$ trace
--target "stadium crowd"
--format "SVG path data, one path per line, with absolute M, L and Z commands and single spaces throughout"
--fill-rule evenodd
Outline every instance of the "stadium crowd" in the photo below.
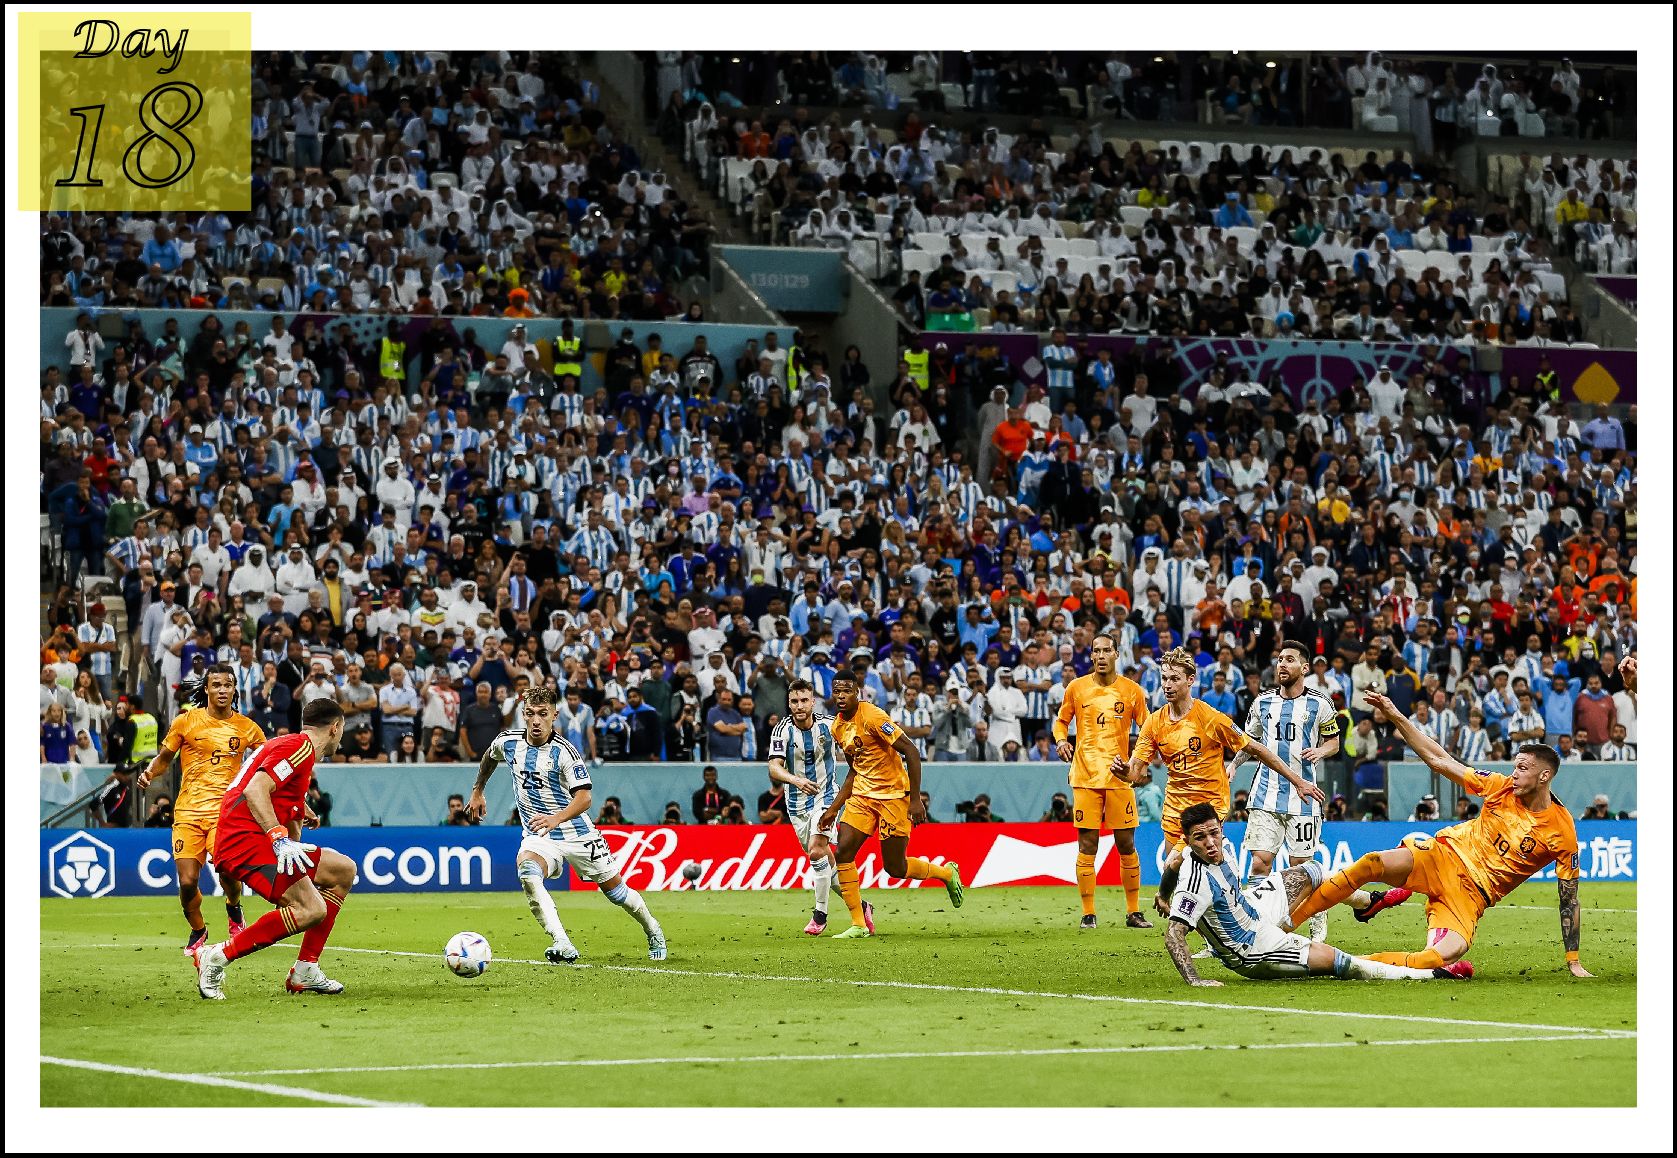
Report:
M 253 60 L 253 209 L 243 214 L 76 214 L 47 217 L 41 248 L 42 304 L 94 308 L 260 309 L 390 315 L 564 316 L 655 320 L 682 314 L 680 280 L 708 269 L 707 250 L 713 230 L 703 212 L 690 210 L 661 172 L 646 172 L 635 149 L 608 126 L 592 85 L 580 79 L 561 53 L 509 52 L 478 54 L 360 52 L 260 54 Z

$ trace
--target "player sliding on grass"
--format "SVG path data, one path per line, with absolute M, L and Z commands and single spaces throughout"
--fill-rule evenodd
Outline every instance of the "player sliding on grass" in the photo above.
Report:
M 1146 697 L 1140 685 L 1116 672 L 1116 646 L 1112 636 L 1103 632 L 1091 642 L 1092 673 L 1076 678 L 1067 686 L 1064 701 L 1053 726 L 1059 757 L 1070 762 L 1074 825 L 1078 833 L 1077 880 L 1082 908 L 1080 929 L 1096 929 L 1096 859 L 1102 827 L 1113 831 L 1113 846 L 1119 857 L 1127 911 L 1126 926 L 1145 929 L 1153 927 L 1141 913 L 1140 861 L 1134 844 L 1138 821 L 1134 788 L 1126 776 L 1132 728 L 1141 726 L 1147 715 Z M 1075 748 L 1068 727 L 1076 722 Z
M 329 760 L 341 742 L 346 717 L 333 700 L 316 699 L 302 707 L 302 732 L 270 740 L 258 749 L 228 787 L 222 801 L 216 835 L 218 867 L 276 906 L 220 944 L 199 943 L 191 952 L 201 997 L 222 1000 L 226 965 L 298 932 L 304 932 L 297 960 L 285 984 L 288 992 L 342 993 L 344 985 L 326 977 L 317 963 L 357 872 L 348 856 L 299 841 L 303 822 L 314 819 L 305 802 L 317 758 Z
M 795 680 L 788 688 L 788 716 L 773 728 L 768 747 L 770 779 L 788 786 L 784 802 L 787 815 L 809 859 L 814 900 L 813 915 L 803 932 L 817 937 L 826 929 L 830 892 L 834 874 L 830 846 L 838 840 L 837 824 L 818 826 L 817 821 L 837 797 L 840 782 L 835 770 L 837 748 L 830 714 L 816 714 L 814 687 L 808 680 Z M 864 919 L 871 907 L 864 901 Z
M 838 828 L 838 884 L 853 921 L 851 927 L 836 935 L 837 939 L 866 938 L 873 934 L 872 916 L 862 903 L 855 858 L 864 842 L 877 831 L 885 870 L 897 878 L 934 879 L 943 883 L 955 908 L 963 905 L 964 893 L 957 863 L 939 866 L 920 858 L 906 857 L 906 846 L 914 823 L 925 821 L 925 808 L 920 796 L 921 758 L 918 749 L 882 709 L 861 700 L 856 676 L 847 670 L 833 676 L 831 690 L 838 712 L 831 725 L 838 749 L 844 754 L 850 770 L 834 801 L 823 811 L 817 826 L 826 831 L 842 815 Z
M 563 873 L 567 861 L 582 879 L 595 883 L 607 899 L 630 914 L 645 931 L 650 960 L 666 960 L 667 946 L 663 931 L 638 892 L 624 884 L 610 850 L 590 819 L 591 781 L 586 760 L 569 742 L 555 734 L 556 696 L 546 687 L 527 690 L 520 701 L 526 728 L 504 730 L 489 744 L 481 760 L 479 773 L 466 809 L 481 820 L 487 808 L 484 790 L 498 763 L 505 761 L 512 777 L 516 804 L 523 829 L 516 870 L 531 911 L 552 941 L 544 956 L 552 964 L 575 964 L 580 954 L 568 937 L 543 880 Z
M 1575 825 L 1569 811 L 1551 794 L 1550 785 L 1559 768 L 1559 754 L 1545 744 L 1525 744 L 1516 753 L 1512 777 L 1476 770 L 1458 762 L 1382 695 L 1371 693 L 1366 697 L 1375 713 L 1391 722 L 1403 739 L 1431 769 L 1484 801 L 1478 818 L 1440 830 L 1434 837 L 1411 836 L 1397 849 L 1367 854 L 1293 905 L 1291 926 L 1338 903 L 1350 901 L 1363 918 L 1390 905 L 1387 894 L 1359 907 L 1355 895 L 1362 885 L 1378 881 L 1427 896 L 1428 946 L 1419 952 L 1377 954 L 1374 960 L 1426 969 L 1461 961 L 1469 948 L 1482 913 L 1553 861 L 1558 879 L 1561 932 L 1568 970 L 1576 977 L 1591 977 L 1578 960 L 1581 932 L 1578 892 L 1579 874 Z
M 1472 970 L 1467 963 L 1428 969 L 1407 967 L 1374 959 L 1353 957 L 1332 946 L 1284 930 L 1289 905 L 1322 881 L 1323 869 L 1315 862 L 1266 876 L 1242 891 L 1235 866 L 1225 858 L 1222 828 L 1214 806 L 1198 802 L 1181 813 L 1187 853 L 1180 883 L 1173 895 L 1165 937 L 1166 948 L 1183 979 L 1195 987 L 1218 987 L 1223 982 L 1199 978 L 1187 945 L 1187 932 L 1197 927 L 1216 956 L 1230 970 L 1251 980 L 1273 980 L 1325 975 L 1350 980 L 1422 980 L 1471 978 Z

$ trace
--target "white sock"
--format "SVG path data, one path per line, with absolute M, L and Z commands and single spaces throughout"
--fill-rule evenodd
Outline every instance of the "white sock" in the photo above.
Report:
M 1323 943 L 1327 941 L 1327 918 L 1325 912 L 1311 916 L 1308 921 L 1309 937 L 1312 942 Z
M 1366 980 L 1430 980 L 1435 978 L 1431 970 L 1394 965 L 1359 957 L 1351 957 L 1345 975 L 1349 979 Z
M 603 890 L 608 900 L 626 910 L 649 934 L 662 932 L 659 924 L 650 912 L 640 894 L 620 883 L 615 890 Z
M 833 880 L 833 867 L 830 860 L 824 858 L 818 861 L 811 861 L 811 880 L 814 893 L 814 911 L 823 916 L 827 914 L 830 894 Z
M 530 909 L 554 944 L 568 943 L 568 937 L 545 885 L 542 867 L 534 861 L 525 860 L 518 863 L 518 874 Z

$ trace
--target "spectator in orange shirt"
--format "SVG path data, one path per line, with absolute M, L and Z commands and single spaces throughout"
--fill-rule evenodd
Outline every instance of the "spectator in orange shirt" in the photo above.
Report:
M 529 308 L 530 296 L 527 290 L 520 287 L 511 290 L 508 295 L 509 304 L 504 312 L 504 316 L 514 318 L 533 318 L 539 315 Z
M 773 138 L 764 130 L 760 121 L 753 121 L 748 132 L 741 135 L 738 147 L 738 157 L 744 159 L 765 158 L 771 155 L 773 147 Z
M 993 444 L 1006 462 L 1010 475 L 1017 466 L 1019 460 L 1028 448 L 1034 433 L 1034 427 L 1022 418 L 1019 406 L 1008 406 L 1008 420 L 998 425 L 992 437 Z
M 1126 615 L 1130 608 L 1130 598 L 1127 589 L 1119 582 L 1116 571 L 1108 567 L 1103 573 L 1100 584 L 1094 591 L 1093 597 L 1096 610 L 1102 617 L 1111 615 L 1110 607 L 1116 601 Z

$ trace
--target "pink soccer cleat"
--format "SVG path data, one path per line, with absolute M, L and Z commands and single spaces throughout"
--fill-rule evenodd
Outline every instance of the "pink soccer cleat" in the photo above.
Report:
M 1394 887 L 1384 891 L 1371 894 L 1371 903 L 1363 909 L 1354 911 L 1353 915 L 1358 922 L 1366 923 L 1379 913 L 1402 903 L 1414 894 L 1412 890 L 1402 887 Z
M 811 919 L 803 931 L 807 936 L 819 936 L 826 930 L 826 914 L 817 913 L 812 915 Z
M 875 932 L 874 909 L 870 902 L 863 901 L 863 909 L 864 923 L 867 930 L 870 935 Z
M 1471 962 L 1465 959 L 1461 959 L 1447 966 L 1433 970 L 1434 977 L 1440 979 L 1471 980 L 1474 975 L 1474 967 Z

